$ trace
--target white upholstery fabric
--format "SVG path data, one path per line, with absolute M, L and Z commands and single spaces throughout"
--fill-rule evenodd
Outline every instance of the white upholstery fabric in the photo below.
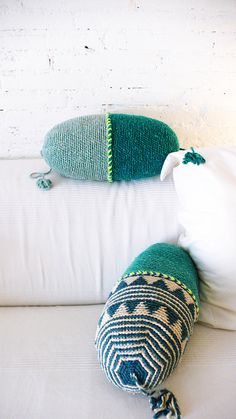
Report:
M 186 165 L 181 163 L 185 152 L 181 151 L 169 154 L 163 166 L 161 178 L 173 170 L 174 181 L 179 203 L 177 211 L 183 230 L 179 238 L 178 244 L 189 252 L 197 265 L 201 279 L 200 288 L 201 307 L 199 320 L 213 327 L 236 330 L 236 146 L 226 148 L 204 148 L 197 150 L 206 159 L 206 163 L 198 166 L 190 163 Z
M 64 178 L 56 174 L 50 175 L 55 185 L 49 192 L 37 189 L 35 180 L 28 178 L 31 172 L 48 170 L 42 159 L 22 160 L 0 160 L 0 177 L 1 181 L 0 200 L 0 305 L 37 305 L 96 303 L 105 301 L 116 279 L 123 273 L 134 257 L 148 246 L 159 241 L 176 241 L 179 233 L 176 215 L 176 197 L 171 179 L 162 184 L 158 177 L 145 180 L 110 184 L 99 182 L 76 181 Z
M 117 388 L 107 380 L 98 363 L 94 343 L 94 338 L 97 321 L 102 310 L 102 305 L 93 306 L 63 307 L 0 307 L 0 417 L 4 419 L 118 419 L 122 418 L 133 419 L 152 418 L 148 400 L 142 396 L 133 396 Z M 183 419 L 233 419 L 235 415 L 236 363 L 236 332 L 211 329 L 196 325 L 182 362 L 170 379 L 165 383 L 165 387 L 170 389 L 176 394 L 183 413 Z

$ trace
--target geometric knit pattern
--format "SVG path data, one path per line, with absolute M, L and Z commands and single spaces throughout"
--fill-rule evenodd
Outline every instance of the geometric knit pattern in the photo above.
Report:
M 62 175 L 73 179 L 106 181 L 110 182 L 118 180 L 129 180 L 150 177 L 160 174 L 163 163 L 168 154 L 179 149 L 178 139 L 169 126 L 155 119 L 137 115 L 113 114 L 108 114 L 83 116 L 65 121 L 53 127 L 46 135 L 41 153 L 49 167 Z
M 178 364 L 185 350 L 188 341 L 192 333 L 194 324 L 197 320 L 199 311 L 196 300 L 181 282 L 174 278 L 161 273 L 149 273 L 145 272 L 127 275 L 117 282 L 108 299 L 98 324 L 95 342 L 100 363 L 108 379 L 117 386 L 131 392 L 147 392 L 154 389 L 168 377 Z
M 198 304 L 200 303 L 199 294 L 199 278 L 196 266 L 188 253 L 180 247 L 176 245 L 168 243 L 155 243 L 147 248 L 134 259 L 129 267 L 125 271 L 123 275 L 141 272 L 156 273 L 158 276 L 158 272 L 163 272 L 176 280 L 179 285 L 183 284 L 183 285 L 196 300 Z

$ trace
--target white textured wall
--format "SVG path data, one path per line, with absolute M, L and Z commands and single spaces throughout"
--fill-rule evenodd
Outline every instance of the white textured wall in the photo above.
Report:
M 51 126 L 63 120 L 83 114 L 110 112 L 126 112 L 142 114 L 164 120 L 176 131 L 183 146 L 191 145 L 236 143 L 236 102 L 236 0 L 65 0 L 0 0 L 0 64 L 1 68 L 0 87 L 1 91 L 0 112 L 0 157 L 38 156 L 44 135 Z

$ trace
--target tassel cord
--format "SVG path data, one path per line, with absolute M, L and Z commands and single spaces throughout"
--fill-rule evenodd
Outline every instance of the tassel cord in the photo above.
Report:
M 30 174 L 30 177 L 34 179 L 43 178 L 50 173 L 51 173 L 52 169 L 48 170 L 50 171 L 44 172 L 35 172 Z

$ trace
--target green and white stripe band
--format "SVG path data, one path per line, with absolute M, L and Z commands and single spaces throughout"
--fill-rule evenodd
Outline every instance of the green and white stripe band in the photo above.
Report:
M 109 113 L 106 113 L 106 126 L 107 144 L 107 169 L 108 167 L 107 174 L 107 179 L 109 183 L 113 182 L 112 173 L 112 131 L 112 125 L 110 115 Z

